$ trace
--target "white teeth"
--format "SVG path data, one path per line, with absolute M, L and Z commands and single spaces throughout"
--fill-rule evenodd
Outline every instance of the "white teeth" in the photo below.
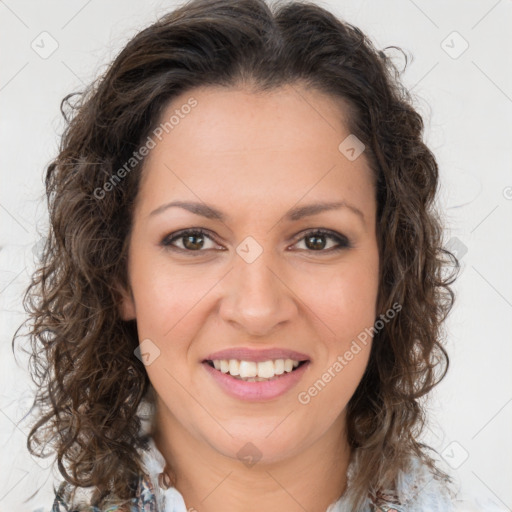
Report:
M 239 373 L 240 377 L 244 378 L 253 377 L 257 377 L 258 375 L 258 368 L 257 363 L 248 361 L 240 361 L 239 368 Z
M 240 375 L 240 371 L 239 368 L 240 364 L 238 360 L 232 359 L 230 360 L 229 361 L 229 372 L 232 376 L 236 376 Z
M 275 375 L 280 375 L 284 373 L 284 361 L 283 359 L 279 359 L 275 361 L 274 362 L 274 371 Z
M 257 363 L 258 367 L 258 377 L 266 378 L 270 378 L 274 376 L 274 364 L 271 360 L 263 362 L 259 362 Z
M 270 360 L 259 362 L 232 359 L 228 360 L 213 360 L 213 364 L 215 369 L 219 370 L 223 373 L 228 373 L 233 376 L 248 381 L 258 381 L 271 379 L 286 372 L 288 373 L 299 366 L 300 362 L 296 360 L 288 359 L 282 359 Z

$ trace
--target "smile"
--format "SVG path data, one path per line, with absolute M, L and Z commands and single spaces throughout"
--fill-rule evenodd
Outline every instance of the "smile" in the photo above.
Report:
M 252 361 L 231 359 L 229 360 L 209 360 L 203 361 L 202 365 L 215 383 L 225 393 L 229 396 L 236 399 L 253 402 L 273 400 L 285 394 L 298 384 L 311 362 L 307 360 L 300 361 L 288 359 L 279 359 L 256 362 Z M 232 372 L 238 375 L 233 375 Z

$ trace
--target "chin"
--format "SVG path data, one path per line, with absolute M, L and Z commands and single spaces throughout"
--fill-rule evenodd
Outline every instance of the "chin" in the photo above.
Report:
M 289 428 L 284 427 L 279 436 L 277 432 L 282 426 L 275 427 L 279 423 L 273 422 L 267 424 L 263 422 L 260 429 L 255 429 L 241 428 L 237 429 L 233 426 L 229 431 L 232 437 L 227 434 L 220 439 L 210 439 L 209 443 L 215 448 L 217 452 L 227 457 L 239 460 L 244 463 L 249 467 L 255 463 L 262 464 L 273 464 L 289 458 L 303 451 L 306 443 L 304 439 L 300 439 L 291 434 Z

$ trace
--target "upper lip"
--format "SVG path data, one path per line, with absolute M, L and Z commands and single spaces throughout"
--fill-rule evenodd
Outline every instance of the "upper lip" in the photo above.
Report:
M 263 362 L 268 360 L 285 359 L 290 359 L 298 361 L 310 361 L 309 355 L 288 349 L 280 348 L 261 349 L 239 348 L 231 348 L 212 353 L 205 358 L 203 362 L 210 360 L 227 360 L 232 359 L 259 362 Z

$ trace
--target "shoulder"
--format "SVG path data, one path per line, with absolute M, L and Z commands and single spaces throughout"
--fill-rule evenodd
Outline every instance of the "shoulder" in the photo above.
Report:
M 456 495 L 450 479 L 444 480 L 434 473 L 430 468 L 421 458 L 411 455 L 407 461 L 406 467 L 399 471 L 392 486 L 388 488 L 370 488 L 365 501 L 358 510 L 371 510 L 375 512 L 455 512 L 454 504 Z M 335 506 L 331 512 L 341 512 L 347 504 L 351 503 L 352 497 L 350 492 L 354 475 L 360 468 L 361 460 L 356 456 L 350 466 L 348 473 L 348 489 L 345 500 L 341 499 L 337 509 Z
M 396 510 L 407 512 L 413 512 L 427 510 L 434 512 L 447 512 L 455 510 L 454 506 L 456 494 L 455 490 L 452 488 L 450 480 L 446 480 L 434 474 L 427 464 L 418 457 L 414 456 L 410 458 L 408 470 L 400 473 L 397 479 L 397 491 L 402 508 Z
M 509 509 L 487 497 L 479 496 L 469 496 L 462 498 L 460 494 L 460 482 L 448 473 L 448 480 L 433 474 L 432 470 L 418 457 L 411 457 L 408 471 L 402 472 L 398 480 L 397 488 L 400 501 L 400 505 L 389 504 L 381 509 L 377 508 L 376 512 L 422 512 L 426 511 L 433 512 L 508 512 Z
M 152 483 L 147 475 L 140 475 L 137 490 L 135 495 L 130 501 L 128 505 L 112 505 L 105 508 L 100 508 L 90 504 L 91 489 L 77 489 L 75 497 L 72 499 L 72 491 L 73 487 L 68 483 L 64 481 L 61 482 L 55 494 L 55 497 L 51 512 L 153 512 L 158 512 L 156 500 Z
M 412 455 L 407 459 L 406 467 L 399 471 L 392 486 L 388 488 L 379 488 L 371 487 L 363 501 L 358 504 L 357 511 L 390 512 L 455 512 L 454 503 L 455 493 L 451 487 L 450 480 L 444 481 L 434 474 L 427 464 L 418 457 Z M 355 475 L 362 470 L 360 452 L 355 451 L 347 472 L 347 489 L 340 499 L 329 508 L 327 512 L 343 512 L 347 510 L 354 510 L 353 504 L 360 499 L 355 496 L 356 491 L 353 485 Z

